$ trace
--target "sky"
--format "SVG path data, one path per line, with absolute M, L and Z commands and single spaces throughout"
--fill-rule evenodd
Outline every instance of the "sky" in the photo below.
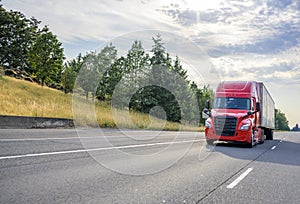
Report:
M 49 27 L 62 43 L 65 51 L 66 58 L 70 59 L 75 57 L 80 53 L 84 54 L 102 47 L 109 42 L 122 42 L 127 39 L 139 38 L 142 42 L 146 39 L 151 40 L 147 33 L 160 33 L 164 39 L 174 41 L 179 37 L 195 44 L 199 48 L 196 52 L 210 62 L 220 80 L 252 80 L 264 82 L 275 102 L 275 107 L 285 113 L 289 121 L 289 126 L 294 127 L 296 123 L 300 123 L 300 0 L 294 0 L 168 0 L 62 0 L 49 0 L 45 1 L 35 0 L 2 0 L 3 7 L 8 10 L 17 10 L 25 14 L 28 18 L 33 16 Z M 198 75 L 192 67 L 198 65 L 191 61 L 191 52 L 185 52 L 186 48 L 171 46 L 167 47 L 176 54 L 183 52 L 183 62 L 189 71 L 190 78 L 198 83 L 205 78 L 211 78 L 206 73 Z M 130 48 L 132 41 L 126 46 Z

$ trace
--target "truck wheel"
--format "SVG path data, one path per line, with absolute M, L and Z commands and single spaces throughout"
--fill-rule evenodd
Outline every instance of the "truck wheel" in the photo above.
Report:
M 265 136 L 264 135 L 264 129 L 261 129 L 261 139 L 259 143 L 261 144 L 264 143 Z
M 251 138 L 250 144 L 249 142 L 247 145 L 247 147 L 252 148 L 253 148 L 255 144 L 254 137 L 254 133 L 252 133 Z

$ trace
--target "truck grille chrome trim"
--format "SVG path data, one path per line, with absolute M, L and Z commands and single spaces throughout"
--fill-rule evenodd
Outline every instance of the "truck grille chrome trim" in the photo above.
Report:
M 237 118 L 236 117 L 228 116 L 217 116 L 214 118 L 214 122 L 215 130 L 216 134 L 222 136 L 234 136 L 235 134 L 237 122 Z

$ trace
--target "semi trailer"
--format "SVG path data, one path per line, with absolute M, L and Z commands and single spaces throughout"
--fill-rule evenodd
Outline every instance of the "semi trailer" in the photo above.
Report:
M 262 82 L 248 81 L 225 81 L 218 84 L 214 97 L 212 109 L 210 109 L 210 104 L 208 100 L 205 105 L 204 114 L 208 116 L 205 122 L 205 137 L 208 144 L 212 144 L 216 141 L 222 141 L 238 143 L 244 143 L 251 147 L 258 143 L 263 143 L 265 139 L 268 140 L 273 140 L 273 133 L 275 126 L 275 114 L 274 101 L 265 86 Z

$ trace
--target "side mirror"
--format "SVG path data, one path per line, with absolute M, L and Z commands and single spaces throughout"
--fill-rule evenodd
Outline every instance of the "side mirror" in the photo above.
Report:
M 202 113 L 202 118 L 206 119 L 210 117 L 210 111 L 206 108 L 205 107 Z
M 258 102 L 256 102 L 256 111 L 260 111 L 260 103 Z
M 210 109 L 210 101 L 208 100 L 206 100 L 205 105 L 205 109 Z

